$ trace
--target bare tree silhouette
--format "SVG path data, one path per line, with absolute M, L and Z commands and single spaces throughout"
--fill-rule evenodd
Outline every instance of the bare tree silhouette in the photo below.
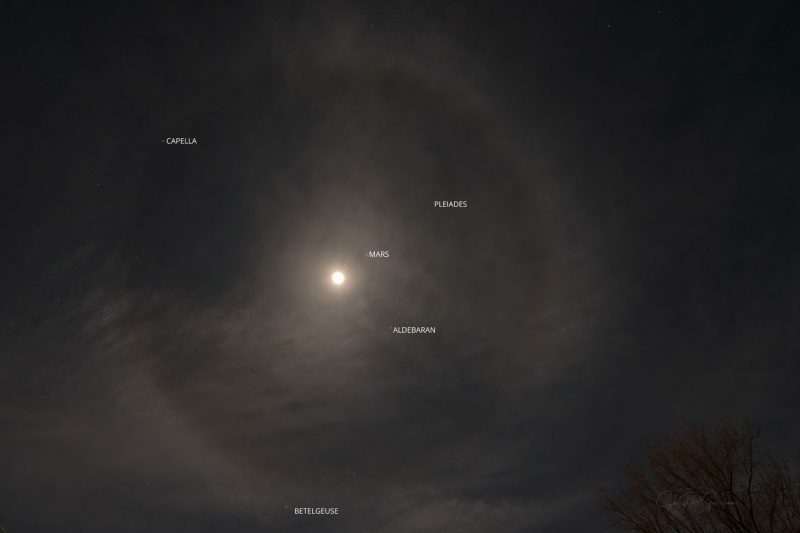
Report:
M 789 466 L 757 447 L 758 429 L 751 423 L 745 423 L 741 428 L 717 427 L 709 430 L 701 426 L 686 424 L 681 433 L 649 448 L 647 452 L 647 468 L 627 467 L 628 487 L 620 493 L 600 492 L 600 500 L 613 517 L 613 525 L 624 530 L 643 533 L 704 533 L 711 532 L 800 533 L 800 478 Z

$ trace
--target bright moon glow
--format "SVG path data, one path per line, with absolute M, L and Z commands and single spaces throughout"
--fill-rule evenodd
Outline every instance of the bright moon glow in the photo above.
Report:
M 345 279 L 345 277 L 343 273 L 339 271 L 337 271 L 332 274 L 331 278 L 333 283 L 337 285 L 340 285 L 344 283 Z

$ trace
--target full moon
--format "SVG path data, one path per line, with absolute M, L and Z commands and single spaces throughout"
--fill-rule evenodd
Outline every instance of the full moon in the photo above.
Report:
M 340 285 L 344 283 L 345 279 L 345 277 L 343 273 L 339 271 L 335 271 L 331 276 L 331 281 L 336 285 Z

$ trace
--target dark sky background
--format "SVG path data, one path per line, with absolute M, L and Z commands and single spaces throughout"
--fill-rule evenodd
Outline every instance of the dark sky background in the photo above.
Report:
M 673 431 L 681 421 L 736 423 L 749 416 L 762 425 L 765 443 L 783 455 L 797 450 L 800 437 L 800 200 L 798 120 L 800 17 L 791 3 L 611 2 L 230 3 L 173 5 L 96 2 L 0 8 L 3 108 L 0 281 L 0 525 L 8 532 L 349 531 L 594 532 L 606 527 L 595 489 L 621 483 L 624 465 L 639 462 L 647 441 Z M 338 517 L 295 517 L 298 506 L 339 507 Z M 434 325 L 436 335 L 392 335 L 393 325 Z M 349 281 L 338 291 L 326 280 L 334 268 L 343 268 Z M 433 200 L 468 200 L 467 209 L 433 209 Z M 195 137 L 197 146 L 165 145 L 165 137 Z M 391 250 L 389 260 L 366 259 L 369 249 Z

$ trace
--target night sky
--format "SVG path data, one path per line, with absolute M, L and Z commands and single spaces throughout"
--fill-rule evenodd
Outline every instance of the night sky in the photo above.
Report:
M 0 526 L 9 533 L 52 532 L 577 532 L 603 531 L 607 520 L 595 497 L 598 487 L 620 485 L 625 465 L 640 462 L 646 443 L 674 430 L 682 421 L 734 423 L 753 418 L 774 452 L 796 452 L 800 435 L 800 8 L 791 3 L 715 2 L 319 2 L 132 4 L 100 1 L 0 8 L 2 112 L 0 227 Z M 338 507 L 336 516 L 295 515 L 295 507 Z M 436 334 L 393 334 L 394 326 L 435 326 Z M 435 201 L 468 201 L 465 208 L 434 207 Z M 337 268 L 347 276 L 338 288 L 329 279 Z M 390 258 L 368 258 L 368 250 L 389 250 Z M 171 138 L 195 139 L 197 144 L 167 144 Z

